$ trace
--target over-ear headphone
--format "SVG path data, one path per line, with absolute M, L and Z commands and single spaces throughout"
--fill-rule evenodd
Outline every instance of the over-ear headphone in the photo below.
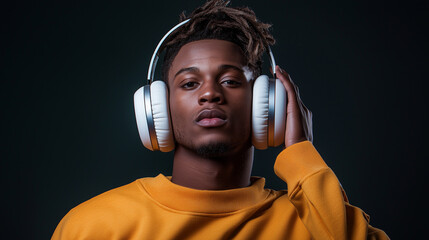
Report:
M 137 124 L 140 138 L 144 146 L 153 151 L 159 150 L 163 152 L 168 152 L 174 149 L 175 145 L 170 117 L 170 113 L 168 99 L 168 90 L 164 81 L 160 80 L 154 81 L 154 74 L 160 51 L 162 44 L 171 33 L 181 26 L 187 23 L 191 19 L 187 19 L 170 29 L 159 42 L 152 56 L 148 71 L 148 84 L 138 89 L 134 95 L 134 105 Z M 284 87 L 280 80 L 276 79 L 275 60 L 272 51 L 268 45 L 267 49 L 274 78 L 270 78 L 266 75 L 259 76 L 254 82 L 253 90 L 252 113 L 252 144 L 258 149 L 265 149 L 268 147 L 278 146 L 284 142 L 285 133 L 286 115 L 287 95 Z

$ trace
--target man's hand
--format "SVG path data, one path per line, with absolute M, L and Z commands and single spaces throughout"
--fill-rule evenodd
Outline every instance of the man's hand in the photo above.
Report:
M 286 126 L 285 139 L 285 146 L 286 148 L 296 143 L 301 142 L 306 140 L 313 141 L 312 120 L 312 114 L 310 110 L 305 106 L 301 100 L 298 87 L 294 84 L 288 73 L 282 69 L 278 66 L 276 66 L 276 75 L 278 79 L 282 82 L 286 90 L 288 99 L 287 108 Z

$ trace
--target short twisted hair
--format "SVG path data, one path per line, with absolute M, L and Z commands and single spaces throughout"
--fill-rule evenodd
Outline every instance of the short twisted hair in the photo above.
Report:
M 262 63 L 261 58 L 268 45 L 272 45 L 276 42 L 273 37 L 269 32 L 270 24 L 260 22 L 253 11 L 247 7 L 228 7 L 230 1 L 216 0 L 209 0 L 203 5 L 195 10 L 187 17 L 183 11 L 180 17 L 180 22 L 190 18 L 190 21 L 179 28 L 168 38 L 164 45 L 165 53 L 162 70 L 162 76 L 164 81 L 168 82 L 168 72 L 174 59 L 182 46 L 190 42 L 206 39 L 216 39 L 229 41 L 238 45 L 241 49 L 247 61 L 247 65 L 255 76 L 260 75 Z

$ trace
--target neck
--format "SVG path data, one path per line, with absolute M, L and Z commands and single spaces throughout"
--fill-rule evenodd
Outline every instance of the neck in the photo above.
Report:
M 171 181 L 176 184 L 186 187 L 203 190 L 222 190 L 246 187 L 250 185 L 250 179 L 253 161 L 253 156 L 254 148 L 250 147 L 242 151 L 240 151 L 217 158 L 209 158 L 203 157 L 191 150 L 179 145 L 176 148 L 174 155 L 173 171 Z

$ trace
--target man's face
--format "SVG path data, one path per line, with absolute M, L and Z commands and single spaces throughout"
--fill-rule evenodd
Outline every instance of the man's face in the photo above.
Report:
M 224 154 L 233 153 L 246 149 L 251 146 L 250 136 L 251 132 L 251 117 L 252 83 L 246 66 L 246 62 L 241 50 L 237 45 L 231 42 L 220 40 L 200 40 L 186 44 L 182 47 L 173 61 L 168 74 L 168 81 L 170 93 L 170 109 L 175 138 L 177 144 L 186 148 L 207 156 L 220 156 Z

